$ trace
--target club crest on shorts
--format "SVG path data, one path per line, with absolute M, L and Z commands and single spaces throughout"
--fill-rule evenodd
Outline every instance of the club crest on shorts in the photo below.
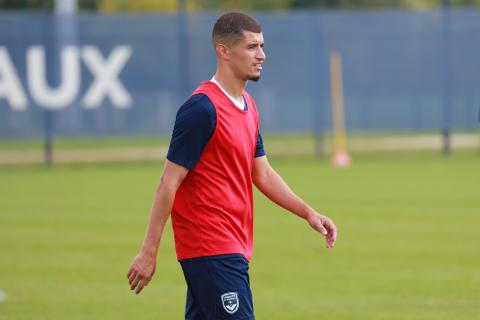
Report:
M 221 297 L 222 305 L 225 311 L 230 314 L 233 314 L 238 310 L 239 306 L 239 301 L 237 292 L 227 292 L 229 293 L 222 294 Z

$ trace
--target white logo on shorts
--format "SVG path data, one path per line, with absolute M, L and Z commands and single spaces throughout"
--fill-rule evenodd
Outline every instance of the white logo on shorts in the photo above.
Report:
M 229 293 L 222 294 L 221 297 L 223 307 L 227 313 L 232 314 L 233 314 L 238 310 L 239 306 L 239 301 L 237 292 L 227 292 Z

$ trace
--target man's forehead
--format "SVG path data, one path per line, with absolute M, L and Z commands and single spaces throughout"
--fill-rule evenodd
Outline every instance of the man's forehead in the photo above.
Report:
M 258 42 L 263 43 L 264 41 L 263 34 L 262 32 L 258 33 L 243 30 L 242 32 L 243 34 L 243 38 L 242 40 L 246 42 Z

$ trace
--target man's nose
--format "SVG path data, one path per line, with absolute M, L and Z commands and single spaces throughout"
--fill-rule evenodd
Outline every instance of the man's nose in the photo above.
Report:
M 263 49 L 263 48 L 260 47 L 258 51 L 257 49 L 257 59 L 262 60 L 262 61 L 266 59 L 266 55 Z

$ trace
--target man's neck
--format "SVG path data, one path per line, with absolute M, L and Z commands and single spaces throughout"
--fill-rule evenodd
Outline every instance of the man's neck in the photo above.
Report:
M 231 76 L 223 74 L 223 73 L 218 70 L 217 71 L 214 76 L 214 77 L 218 83 L 222 86 L 225 91 L 234 98 L 240 101 L 242 100 L 242 95 L 247 83 L 247 81 L 239 80 Z

